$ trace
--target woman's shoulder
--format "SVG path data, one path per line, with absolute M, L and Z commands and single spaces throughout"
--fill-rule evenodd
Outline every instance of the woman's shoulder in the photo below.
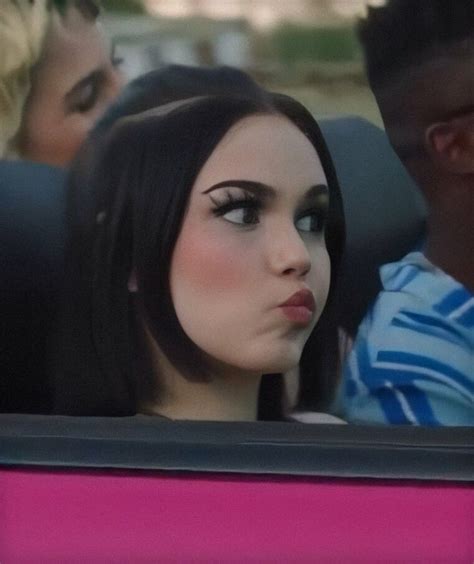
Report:
M 311 424 L 347 424 L 347 422 L 333 415 L 326 413 L 321 412 L 303 411 L 297 411 L 292 413 L 288 416 L 288 420 L 302 423 Z

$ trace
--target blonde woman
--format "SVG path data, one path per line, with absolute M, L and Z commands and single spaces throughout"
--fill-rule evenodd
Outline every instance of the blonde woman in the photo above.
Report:
M 58 166 L 67 166 L 92 126 L 116 96 L 122 84 L 122 78 L 116 68 L 116 62 L 97 22 L 99 8 L 94 0 L 2 0 L 0 15 L 0 158 L 23 158 Z

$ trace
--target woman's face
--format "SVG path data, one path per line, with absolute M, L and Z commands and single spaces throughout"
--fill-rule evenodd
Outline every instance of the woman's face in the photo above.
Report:
M 283 372 L 298 364 L 303 347 L 325 306 L 330 282 L 330 261 L 324 238 L 324 229 L 329 199 L 327 181 L 319 158 L 312 144 L 297 127 L 284 117 L 265 115 L 245 118 L 232 127 L 216 148 L 200 172 L 192 189 L 187 212 L 174 251 L 171 263 L 170 284 L 173 303 L 182 328 L 195 344 L 205 352 L 217 369 L 262 373 Z
M 111 59 L 111 52 L 103 37 L 100 29 L 94 21 L 86 19 L 76 8 L 70 6 L 63 18 L 55 14 L 46 39 L 41 59 L 33 74 L 32 88 L 25 109 L 20 140 L 20 151 L 24 158 L 59 166 L 66 166 L 74 156 L 89 131 L 118 93 L 122 85 L 122 79 Z

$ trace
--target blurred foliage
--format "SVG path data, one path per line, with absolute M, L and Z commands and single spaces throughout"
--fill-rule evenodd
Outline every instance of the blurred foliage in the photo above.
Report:
M 276 29 L 272 35 L 272 42 L 277 55 L 282 61 L 289 64 L 298 62 L 309 61 L 342 62 L 357 60 L 360 55 L 360 48 L 353 28 L 347 27 L 320 28 L 314 27 L 304 27 L 291 24 L 285 24 Z
M 142 0 L 100 0 L 100 3 L 107 12 L 115 12 L 133 14 L 142 14 L 146 12 L 144 5 Z

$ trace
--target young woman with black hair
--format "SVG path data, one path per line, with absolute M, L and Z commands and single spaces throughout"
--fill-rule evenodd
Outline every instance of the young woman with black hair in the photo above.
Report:
M 87 194 L 89 212 L 78 217 L 71 208 L 68 262 L 69 291 L 60 353 L 56 362 L 56 413 L 110 415 L 154 414 L 173 419 L 246 420 L 285 418 L 280 374 L 297 365 L 300 359 L 320 391 L 328 392 L 336 373 L 328 376 L 337 365 L 337 331 L 331 310 L 335 277 L 343 248 L 344 224 L 341 198 L 333 164 L 315 120 L 299 103 L 285 96 L 271 95 L 259 98 L 201 97 L 173 103 L 116 122 L 105 135 L 92 140 L 78 160 L 69 180 L 71 202 Z M 84 181 L 90 185 L 81 193 Z

